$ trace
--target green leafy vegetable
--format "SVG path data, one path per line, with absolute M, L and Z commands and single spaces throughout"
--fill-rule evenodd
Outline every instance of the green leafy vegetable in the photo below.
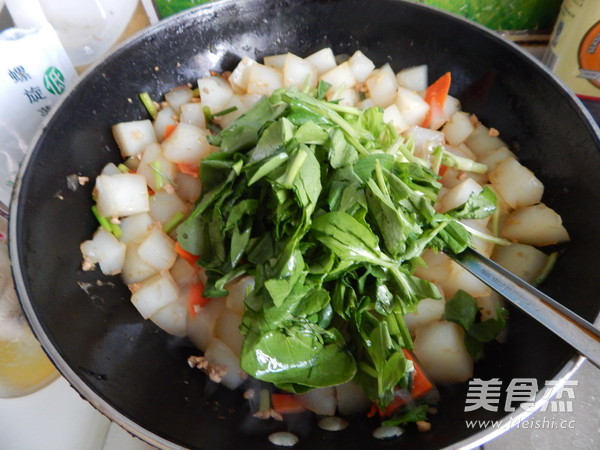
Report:
M 413 422 L 424 421 L 428 421 L 428 413 L 429 405 L 425 404 L 420 404 L 408 409 L 403 413 L 395 417 L 383 421 L 381 425 L 388 426 L 395 426 L 409 423 Z
M 434 208 L 441 185 L 428 163 L 413 155 L 412 144 L 383 121 L 383 111 L 378 106 L 364 111 L 322 100 L 329 86 L 321 82 L 313 94 L 283 89 L 262 100 L 209 141 L 221 149 L 204 159 L 199 170 L 204 190 L 189 218 L 178 227 L 178 241 L 185 250 L 201 255 L 198 263 L 206 269 L 205 297 L 225 296 L 227 283 L 244 274 L 255 277 L 255 288 L 247 295 L 241 329 L 245 337 L 240 359 L 242 369 L 252 376 L 295 393 L 355 380 L 380 408 L 392 402 L 396 388 L 407 388 L 411 366 L 402 349 L 412 349 L 412 339 L 403 318 L 424 298 L 442 298 L 435 285 L 412 275 L 422 251 L 429 247 L 458 253 L 470 245 L 471 235 L 457 220 L 482 217 L 495 211 L 495 196 L 488 189 L 448 214 L 438 214 Z M 475 340 L 485 338 L 487 330 L 472 322 L 470 315 L 464 320 Z
M 445 305 L 444 319 L 459 324 L 465 331 L 465 344 L 467 349 L 476 360 L 481 357 L 483 350 L 483 344 L 491 341 L 497 337 L 504 327 L 507 313 L 503 308 L 499 308 L 496 312 L 496 318 L 489 318 L 483 321 L 480 320 L 481 316 L 475 299 L 465 291 L 459 290 Z

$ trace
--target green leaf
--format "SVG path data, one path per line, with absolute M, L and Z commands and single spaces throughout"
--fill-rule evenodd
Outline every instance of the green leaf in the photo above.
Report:
M 243 370 L 261 380 L 273 383 L 282 388 L 297 391 L 297 386 L 303 386 L 312 388 L 332 386 L 344 383 L 352 379 L 356 371 L 356 365 L 353 356 L 343 348 L 343 340 L 338 333 L 332 333 L 333 340 L 314 331 L 319 329 L 316 325 L 295 323 L 287 327 L 249 336 L 244 342 L 241 359 L 241 366 Z
M 471 172 L 481 174 L 487 173 L 487 165 L 479 163 L 471 159 L 459 156 L 449 152 L 442 148 L 442 156 L 441 163 L 448 167 L 452 167 L 462 171 Z
M 324 99 L 326 94 L 331 87 L 331 84 L 326 82 L 322 80 L 320 80 L 317 86 L 316 95 L 315 93 L 316 98 L 320 99 Z
M 231 266 L 232 268 L 236 266 L 245 252 L 247 248 L 250 236 L 251 228 L 247 228 L 240 232 L 239 228 L 236 226 L 233 231 L 231 241 L 230 254 L 229 258 L 231 262 Z
M 479 194 L 471 193 L 467 201 L 462 205 L 447 212 L 446 214 L 456 219 L 484 219 L 494 214 L 497 208 L 497 198 L 492 189 L 486 186 Z
M 386 250 L 392 257 L 397 258 L 406 248 L 407 240 L 409 233 L 418 233 L 420 229 L 415 222 L 408 219 L 400 208 L 395 206 L 389 196 L 381 190 L 373 178 L 367 182 L 366 196 L 369 212 L 369 216 L 373 218 L 382 237 Z
M 451 299 L 446 302 L 445 306 L 444 319 L 450 321 L 452 321 L 460 325 L 465 331 L 469 332 L 477 317 L 478 309 L 476 302 L 472 296 L 460 289 Z
M 304 261 L 300 252 L 296 250 L 286 258 L 284 252 L 283 257 L 278 263 L 279 268 L 274 271 L 274 278 L 267 279 L 264 283 L 265 287 L 269 293 L 275 305 L 278 306 L 282 304 L 288 296 L 300 278 L 305 275 L 305 266 Z
M 268 98 L 264 97 L 249 110 L 237 119 L 234 123 L 224 130 L 216 137 L 210 140 L 211 144 L 220 146 L 221 151 L 228 153 L 240 151 L 253 147 L 258 141 L 260 131 L 267 123 L 272 121 L 279 117 L 284 111 L 286 107 L 276 107 L 272 106 Z
M 292 187 L 295 193 L 300 206 L 304 208 L 303 212 L 305 216 L 310 216 L 314 210 L 318 202 L 322 189 L 320 167 L 319 161 L 316 158 L 314 153 L 307 147 L 303 147 L 302 151 L 305 156 L 299 169 L 294 179 Z
M 226 284 L 241 276 L 252 275 L 256 286 L 247 294 L 241 328 L 245 337 L 240 359 L 244 370 L 253 377 L 297 393 L 354 379 L 377 405 L 384 407 L 393 400 L 397 388 L 406 388 L 410 362 L 405 359 L 402 348 L 412 348 L 412 339 L 403 317 L 424 298 L 442 298 L 436 285 L 413 275 L 423 250 L 430 248 L 458 252 L 468 247 L 473 232 L 457 221 L 463 218 L 481 217 L 490 212 L 493 198 L 486 190 L 449 214 L 438 214 L 434 207 L 441 185 L 428 163 L 414 155 L 414 143 L 383 122 L 383 111 L 379 107 L 363 110 L 322 100 L 330 86 L 321 82 L 316 89 L 278 91 L 263 99 L 224 130 L 209 137 L 210 143 L 221 148 L 203 159 L 199 170 L 203 191 L 190 215 L 178 228 L 178 240 L 185 249 L 200 256 L 199 263 L 208 275 L 204 295 L 212 297 L 227 295 Z M 464 342 L 475 353 L 482 351 L 482 342 L 499 331 L 503 315 L 494 322 L 466 318 L 463 306 L 449 302 L 448 317 L 468 327 Z
M 420 404 L 411 407 L 400 415 L 396 417 L 382 421 L 382 425 L 387 426 L 394 426 L 401 425 L 409 423 L 428 420 L 428 414 L 429 404 Z
M 342 132 L 338 129 L 332 132 L 330 147 L 328 154 L 329 161 L 332 167 L 336 169 L 355 163 L 358 159 L 358 152 L 354 147 L 347 142 Z
M 324 144 L 327 140 L 329 136 L 328 132 L 313 122 L 305 122 L 295 131 L 294 137 L 299 143 L 304 144 Z
M 252 217 L 256 212 L 259 204 L 257 199 L 245 199 L 240 201 L 232 207 L 228 216 L 224 230 L 225 231 L 230 229 L 234 226 L 241 222 L 244 217 L 248 216 Z
M 379 163 L 383 169 L 392 170 L 394 163 L 394 156 L 389 154 L 381 153 L 373 153 L 366 156 L 361 156 L 354 165 L 354 171 L 359 178 L 364 182 L 366 182 L 372 178 L 372 174 L 375 169 L 375 165 Z
M 326 246 L 341 259 L 356 262 L 366 262 L 378 265 L 389 266 L 394 264 L 392 260 L 385 256 L 378 248 L 378 238 L 372 231 L 348 214 L 340 211 L 331 212 L 323 214 L 314 219 L 311 229 L 316 239 Z
M 471 327 L 469 334 L 478 341 L 483 342 L 489 342 L 496 338 L 505 326 L 505 319 L 506 311 L 499 309 L 496 314 L 496 318 L 489 318 L 484 321 L 474 323 Z
M 447 222 L 447 224 L 437 235 L 432 242 L 436 248 L 450 251 L 457 254 L 463 252 L 469 245 L 471 241 L 471 235 L 459 222 L 453 221 Z M 443 216 L 441 220 L 446 220 Z
M 255 183 L 262 178 L 268 175 L 287 161 L 290 156 L 286 153 L 278 153 L 272 157 L 266 162 L 259 167 L 252 175 L 248 182 L 248 187 Z
M 254 163 L 260 162 L 267 158 L 271 157 L 283 148 L 284 141 L 283 138 L 284 129 L 281 121 L 277 121 L 271 123 L 265 127 L 265 129 L 257 142 L 255 147 L 250 151 L 248 153 L 247 165 L 251 166 Z
M 327 308 L 330 302 L 330 298 L 329 294 L 325 289 L 317 288 L 309 291 L 298 304 L 293 313 L 295 317 L 306 317 L 312 314 L 316 314 Z
M 506 312 L 503 308 L 498 308 L 495 318 L 489 318 L 484 321 L 480 321 L 480 316 L 476 301 L 472 296 L 464 291 L 460 290 L 445 304 L 444 319 L 457 323 L 465 330 L 465 346 L 474 359 L 480 358 L 483 352 L 484 344 L 495 339 L 505 326 Z

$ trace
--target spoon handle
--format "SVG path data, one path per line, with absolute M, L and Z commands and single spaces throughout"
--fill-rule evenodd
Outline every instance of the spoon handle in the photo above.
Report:
M 471 249 L 469 249 L 458 255 L 449 254 L 456 262 L 493 289 L 555 333 L 574 348 L 582 355 L 587 357 L 595 366 L 600 368 L 600 330 L 590 323 L 542 292 L 489 259 Z

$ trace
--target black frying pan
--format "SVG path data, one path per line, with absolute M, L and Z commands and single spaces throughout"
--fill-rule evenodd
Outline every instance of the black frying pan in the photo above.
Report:
M 141 318 L 129 301 L 129 293 L 119 280 L 80 270 L 79 243 L 89 238 L 97 225 L 90 211 L 92 183 L 72 191 L 67 186 L 67 175 L 76 174 L 94 177 L 108 161 L 119 162 L 119 153 L 109 130 L 114 123 L 148 117 L 136 94 L 147 90 L 155 99 L 172 87 L 193 81 L 211 70 L 231 70 L 244 54 L 254 58 L 290 51 L 303 56 L 330 45 L 338 55 L 360 49 L 379 65 L 389 62 L 394 69 L 426 63 L 432 80 L 448 70 L 454 75 L 451 94 L 460 98 L 465 110 L 475 113 L 483 122 L 500 130 L 510 146 L 546 185 L 545 201 L 562 215 L 572 238 L 543 290 L 592 322 L 598 314 L 599 276 L 593 261 L 600 252 L 600 235 L 597 224 L 600 217 L 600 144 L 597 131 L 574 97 L 566 92 L 549 72 L 506 41 L 465 20 L 417 4 L 391 0 L 242 0 L 219 2 L 180 14 L 137 36 L 87 73 L 52 115 L 26 160 L 12 202 L 10 229 L 11 249 L 17 286 L 24 309 L 44 347 L 68 381 L 105 415 L 158 446 L 176 445 L 207 449 L 268 448 L 267 434 L 276 429 L 288 429 L 302 438 L 298 448 L 434 448 L 475 442 L 483 436 L 465 427 L 465 419 L 501 419 L 506 412 L 464 411 L 467 386 L 441 387 L 442 401 L 431 432 L 421 434 L 409 428 L 403 437 L 391 442 L 376 441 L 370 434 L 376 423 L 356 416 L 347 430 L 337 433 L 319 431 L 310 415 L 300 415 L 280 423 L 263 422 L 249 417 L 249 409 L 240 395 L 214 386 L 203 374 L 186 366 L 186 356 L 193 351 L 185 341 L 171 337 Z M 490 345 L 485 359 L 476 366 L 476 378 L 500 378 L 507 384 L 512 378 L 535 378 L 540 385 L 575 368 L 574 351 L 531 319 L 511 309 L 508 340 L 504 345 Z

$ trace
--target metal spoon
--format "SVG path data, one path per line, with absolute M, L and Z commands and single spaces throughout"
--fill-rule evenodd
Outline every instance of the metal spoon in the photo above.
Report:
M 574 348 L 582 355 L 587 357 L 596 367 L 600 368 L 600 330 L 593 325 L 553 299 L 489 259 L 471 249 L 468 249 L 459 255 L 449 254 L 450 257 L 475 276 L 560 337 Z

